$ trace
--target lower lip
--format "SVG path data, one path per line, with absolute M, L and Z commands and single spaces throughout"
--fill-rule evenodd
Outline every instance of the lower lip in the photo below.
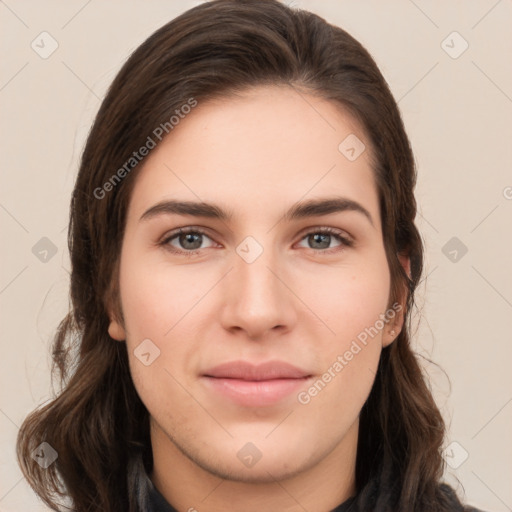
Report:
M 310 377 L 301 378 L 277 379 L 257 381 L 252 381 L 229 378 L 217 378 L 204 376 L 203 379 L 209 388 L 227 397 L 239 405 L 249 407 L 262 407 L 274 405 L 282 400 L 294 392 L 305 386 Z

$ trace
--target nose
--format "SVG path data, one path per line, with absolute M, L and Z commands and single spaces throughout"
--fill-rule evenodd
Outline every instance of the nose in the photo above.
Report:
M 283 262 L 278 260 L 272 249 L 265 248 L 262 253 L 255 261 L 249 262 L 238 254 L 234 254 L 234 267 L 224 280 L 224 291 L 226 299 L 221 315 L 221 321 L 224 328 L 232 332 L 243 331 L 247 337 L 253 340 L 261 340 L 278 332 L 284 333 L 292 329 L 297 320 L 297 305 L 301 303 L 293 294 L 293 283 L 290 283 L 291 277 L 286 273 Z

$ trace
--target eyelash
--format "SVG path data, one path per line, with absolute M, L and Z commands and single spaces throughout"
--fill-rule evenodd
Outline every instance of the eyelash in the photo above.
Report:
M 307 232 L 302 236 L 301 241 L 308 236 L 315 234 L 323 234 L 335 237 L 342 245 L 329 249 L 319 249 L 307 248 L 310 250 L 323 255 L 328 255 L 345 250 L 346 248 L 353 247 L 354 243 L 352 240 L 347 237 L 342 235 L 339 231 L 329 227 L 320 227 Z M 167 250 L 174 254 L 183 255 L 187 257 L 191 257 L 198 254 L 202 249 L 198 249 L 189 251 L 179 250 L 170 245 L 171 241 L 180 235 L 192 233 L 193 234 L 199 234 L 211 238 L 206 232 L 198 228 L 181 228 L 165 237 L 158 245 L 162 246 Z

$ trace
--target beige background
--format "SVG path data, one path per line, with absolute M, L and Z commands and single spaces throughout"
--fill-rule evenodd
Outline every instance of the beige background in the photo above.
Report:
M 512 511 L 512 387 L 511 383 L 512 333 L 512 66 L 512 4 L 511 0 L 439 1 L 295 0 L 292 4 L 315 12 L 347 30 L 368 48 L 388 81 L 398 102 L 413 146 L 419 170 L 418 198 L 422 212 L 418 221 L 427 248 L 426 270 L 419 297 L 417 351 L 439 363 L 451 380 L 436 366 L 425 362 L 436 397 L 450 428 L 447 455 L 447 477 L 470 502 L 489 511 Z M 79 158 L 88 130 L 108 85 L 130 52 L 156 29 L 198 1 L 38 1 L 8 0 L 0 3 L 1 29 L 0 87 L 2 159 L 1 163 L 0 218 L 3 239 L 0 275 L 1 332 L 0 413 L 0 511 L 44 510 L 22 477 L 15 461 L 14 446 L 17 428 L 27 413 L 51 395 L 49 340 L 66 310 L 69 262 L 66 241 L 68 206 Z M 56 51 L 44 60 L 30 45 L 45 30 L 59 43 Z M 46 236 L 58 252 L 43 256 L 32 248 Z M 470 46 L 459 57 L 452 58 L 463 49 L 464 39 Z M 457 245 L 444 247 L 453 236 Z M 461 257 L 462 243 L 469 251 Z

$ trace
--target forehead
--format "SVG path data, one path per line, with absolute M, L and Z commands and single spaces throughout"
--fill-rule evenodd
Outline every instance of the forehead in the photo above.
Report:
M 270 208 L 285 206 L 310 197 L 338 194 L 364 203 L 378 220 L 377 195 L 371 162 L 371 148 L 364 130 L 352 116 L 338 105 L 288 86 L 260 86 L 237 95 L 198 103 L 147 156 L 137 176 L 131 199 L 130 215 L 139 215 L 154 203 L 167 198 L 214 202 L 242 215 L 261 215 Z

